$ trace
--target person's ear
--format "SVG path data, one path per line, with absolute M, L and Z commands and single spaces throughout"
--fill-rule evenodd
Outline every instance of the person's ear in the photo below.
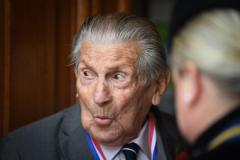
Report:
M 76 100 L 77 99 L 79 98 L 79 94 L 77 92 L 75 95 Z
M 161 97 L 164 93 L 166 91 L 168 83 L 170 79 L 170 74 L 168 72 L 164 73 L 161 77 L 160 75 L 156 82 L 156 87 L 154 91 L 154 93 L 152 99 L 152 104 L 154 105 L 158 105 L 160 103 Z
M 182 94 L 181 92 L 182 96 L 180 97 L 184 98 L 182 100 L 186 106 L 195 106 L 195 105 L 198 101 L 200 97 L 202 89 L 201 74 L 200 70 L 198 69 L 196 65 L 191 62 L 186 62 L 182 69 L 181 74 L 183 74 L 179 76 L 181 76 Z
M 157 105 L 160 103 L 161 97 L 159 93 L 160 92 L 156 92 L 156 94 L 155 92 L 152 98 L 152 104 L 156 106 Z

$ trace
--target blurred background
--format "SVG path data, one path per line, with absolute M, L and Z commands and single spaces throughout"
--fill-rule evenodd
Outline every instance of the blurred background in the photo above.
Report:
M 155 23 L 164 41 L 166 40 L 169 22 L 174 0 L 0 0 L 0 136 L 5 135 L 13 130 L 31 122 L 54 113 L 67 107 L 75 102 L 75 84 L 73 68 L 70 64 L 70 56 L 71 45 L 74 34 L 78 31 L 80 26 L 85 18 L 92 15 L 122 11 L 129 12 L 141 16 L 146 17 Z M 160 108 L 170 113 L 174 113 L 172 96 L 173 96 L 171 84 L 161 103 Z

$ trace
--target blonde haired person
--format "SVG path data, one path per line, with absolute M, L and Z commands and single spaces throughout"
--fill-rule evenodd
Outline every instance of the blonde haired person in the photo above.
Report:
M 173 77 L 176 88 L 176 101 L 177 109 L 176 109 L 178 125 L 182 134 L 189 144 L 190 155 L 189 159 L 198 159 L 221 160 L 239 159 L 240 139 L 240 13 L 238 9 L 239 5 L 236 1 L 225 1 L 221 0 L 217 2 L 213 1 L 203 2 L 197 1 L 191 2 L 186 0 L 184 1 L 178 1 L 176 5 L 174 15 L 178 14 L 177 18 L 177 22 L 172 22 L 174 23 L 171 30 L 171 61 Z

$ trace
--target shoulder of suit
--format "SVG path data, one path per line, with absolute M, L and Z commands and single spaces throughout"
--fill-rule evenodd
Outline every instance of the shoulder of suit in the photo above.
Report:
M 167 135 L 165 136 L 170 137 L 174 140 L 176 140 L 178 139 L 180 134 L 178 130 L 178 128 L 176 124 L 176 120 L 175 116 L 160 110 L 159 108 L 154 106 L 154 107 L 151 108 L 151 111 L 154 115 L 156 123 L 156 129 L 162 133 L 162 135 Z
M 44 134 L 48 134 L 48 135 L 56 131 L 57 129 L 61 124 L 66 115 L 71 116 L 74 114 L 80 113 L 79 112 L 79 105 L 77 104 L 75 104 L 63 110 L 49 116 L 45 117 L 41 119 L 26 125 L 15 130 L 7 135 L 6 137 L 13 139 L 20 139 L 23 137 L 35 137 L 35 138 L 44 136 Z
M 160 108 L 156 106 L 152 106 L 151 109 L 151 111 L 157 119 L 155 120 L 160 121 L 169 121 L 175 124 L 176 120 L 175 119 L 175 115 L 169 113 L 159 109 Z

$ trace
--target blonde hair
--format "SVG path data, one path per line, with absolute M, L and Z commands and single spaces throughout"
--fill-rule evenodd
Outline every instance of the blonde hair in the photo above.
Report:
M 189 60 L 193 62 L 198 66 L 201 71 L 209 76 L 217 82 L 222 87 L 233 93 L 240 93 L 240 12 L 235 10 L 229 9 L 222 10 L 220 9 L 202 13 L 187 24 L 179 33 L 174 39 L 173 44 L 173 52 L 175 56 L 175 63 L 180 66 L 184 61 Z

